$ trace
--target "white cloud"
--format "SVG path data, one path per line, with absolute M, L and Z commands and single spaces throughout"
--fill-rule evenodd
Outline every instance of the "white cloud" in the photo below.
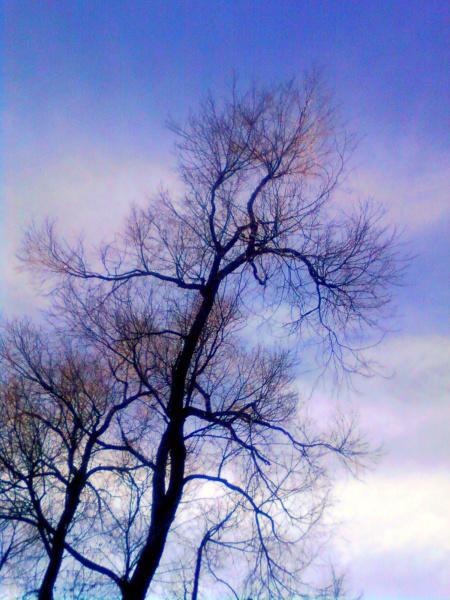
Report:
M 445 471 L 430 472 L 418 472 L 390 475 L 373 473 L 362 481 L 353 480 L 339 482 L 336 487 L 336 492 L 339 502 L 334 509 L 335 516 L 345 525 L 345 535 L 348 541 L 340 544 L 341 551 L 348 556 L 349 562 L 362 554 L 367 560 L 370 556 L 388 552 L 413 549 L 423 555 L 425 561 L 437 558 L 450 552 L 450 517 L 448 511 L 448 499 L 450 495 L 450 475 Z
M 367 599 L 433 598 L 440 599 L 448 598 L 450 593 L 450 582 L 446 567 L 450 558 L 450 519 L 448 511 L 448 499 L 450 495 L 450 477 L 448 471 L 426 472 L 417 472 L 394 476 L 386 476 L 382 474 L 373 474 L 362 482 L 354 480 L 340 483 L 335 490 L 340 502 L 334 509 L 334 517 L 341 521 L 342 536 L 335 544 L 336 555 L 349 573 L 356 589 L 365 589 Z
M 341 479 L 336 482 L 335 492 L 336 504 L 332 510 L 332 517 L 341 524 L 334 550 L 337 559 L 350 573 L 354 590 L 364 590 L 366 600 L 450 598 L 450 585 L 447 566 L 450 558 L 450 519 L 447 502 L 450 497 L 449 444 L 450 403 L 449 398 L 450 371 L 448 365 L 450 354 L 450 339 L 439 335 L 404 335 L 390 339 L 372 351 L 372 357 L 384 365 L 390 374 L 389 378 L 355 379 L 357 391 L 344 393 L 349 398 L 339 402 L 342 411 L 355 410 L 359 413 L 361 428 L 374 444 L 383 443 L 385 452 L 374 471 L 362 475 L 362 480 Z M 322 389 L 317 399 L 316 418 L 327 401 L 326 394 Z

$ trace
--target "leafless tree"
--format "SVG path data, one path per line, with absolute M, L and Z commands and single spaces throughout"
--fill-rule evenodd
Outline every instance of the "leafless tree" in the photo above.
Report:
M 173 200 L 164 192 L 145 209 L 134 209 L 121 236 L 90 258 L 81 243 L 74 246 L 57 237 L 53 225 L 29 229 L 20 256 L 31 271 L 48 276 L 53 291 L 52 324 L 103 355 L 107 364 L 119 364 L 138 388 L 139 402 L 128 403 L 115 417 L 115 427 L 107 437 L 96 436 L 96 447 L 123 460 L 125 456 L 148 477 L 133 478 L 136 494 L 126 527 L 121 528 L 125 562 L 104 568 L 93 547 L 90 556 L 66 540 L 65 550 L 85 567 L 103 574 L 117 584 L 124 599 L 143 600 L 148 590 L 179 583 L 196 598 L 201 596 L 202 566 L 225 594 L 251 598 L 288 597 L 303 591 L 303 573 L 313 557 L 310 534 L 318 528 L 328 495 L 327 467 L 333 455 L 352 468 L 367 451 L 355 435 L 350 421 L 316 431 L 300 412 L 293 378 L 295 353 L 279 350 L 263 340 L 259 344 L 249 341 L 250 321 L 259 316 L 283 323 L 299 348 L 317 341 L 324 362 L 349 373 L 365 366 L 357 349 L 377 327 L 398 276 L 393 236 L 383 226 L 379 210 L 368 204 L 358 206 L 355 213 L 346 213 L 332 200 L 342 172 L 348 139 L 337 129 L 333 114 L 316 79 L 307 77 L 300 88 L 293 83 L 241 94 L 234 87 L 229 99 L 216 101 L 210 96 L 184 126 L 170 125 L 178 137 L 179 172 L 186 188 L 184 197 Z M 193 552 L 176 555 L 176 539 L 191 545 Z M 101 498 L 102 511 L 113 514 L 112 503 Z M 213 546 L 222 558 L 212 561 Z M 98 540 L 106 533 L 99 527 Z
M 4 331 L 0 346 L 1 374 L 0 409 L 1 418 L 0 437 L 0 474 L 1 478 L 0 517 L 8 544 L 2 558 L 3 567 L 22 556 L 22 565 L 27 562 L 35 567 L 36 592 L 40 600 L 50 600 L 62 565 L 66 542 L 79 538 L 91 519 L 98 516 L 95 506 L 101 502 L 100 475 L 104 485 L 105 475 L 111 473 L 130 475 L 131 466 L 107 454 L 100 442 L 114 422 L 117 413 L 143 394 L 139 388 L 133 389 L 118 376 L 117 369 L 86 347 L 82 349 L 60 336 L 49 337 L 25 322 L 12 324 Z M 30 586 L 33 580 L 27 569 L 27 582 Z M 42 561 L 42 552 L 48 559 Z

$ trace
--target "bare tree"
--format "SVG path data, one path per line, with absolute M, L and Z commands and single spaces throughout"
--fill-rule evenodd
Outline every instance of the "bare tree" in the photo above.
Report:
M 66 541 L 65 550 L 85 567 L 110 577 L 126 600 L 144 599 L 150 587 L 180 582 L 197 599 L 202 563 L 223 593 L 254 597 L 289 597 L 304 590 L 302 577 L 313 556 L 309 535 L 317 528 L 327 502 L 329 457 L 337 457 L 350 467 L 355 466 L 367 450 L 354 434 L 352 424 L 340 421 L 334 429 L 317 431 L 299 413 L 292 353 L 248 342 L 249 322 L 257 316 L 281 320 L 298 345 L 318 341 L 323 361 L 347 372 L 365 367 L 358 350 L 365 336 L 377 328 L 397 276 L 393 236 L 383 228 L 380 213 L 368 204 L 359 206 L 354 214 L 345 214 L 331 201 L 343 168 L 347 140 L 336 128 L 333 115 L 314 78 L 306 78 L 301 89 L 292 83 L 264 90 L 256 88 L 242 95 L 234 88 L 230 98 L 217 102 L 210 96 L 184 126 L 171 125 L 178 137 L 179 172 L 185 185 L 185 196 L 174 201 L 164 192 L 145 210 L 134 209 L 122 235 L 90 259 L 81 244 L 73 246 L 58 238 L 51 224 L 28 231 L 21 255 L 30 270 L 48 275 L 53 285 L 52 322 L 79 342 L 83 340 L 128 373 L 146 401 L 129 403 L 117 416 L 113 432 L 100 441 L 100 448 L 118 457 L 129 456 L 148 479 L 135 479 L 137 495 L 121 538 L 125 557 L 121 567 L 103 568 L 94 548 L 90 557 Z M 190 555 L 178 556 L 173 542 L 176 536 L 195 548 Z M 224 563 L 207 559 L 214 545 Z M 230 574 L 228 566 L 238 559 L 241 567 Z M 103 502 L 103 511 L 114 512 L 110 501 Z M 188 521 L 197 525 L 197 534 L 191 532 Z
M 61 568 L 66 544 L 73 539 L 86 541 L 82 531 L 93 517 L 99 517 L 94 507 L 101 502 L 101 482 L 109 472 L 130 475 L 131 466 L 107 454 L 100 442 L 113 423 L 118 412 L 144 394 L 138 387 L 134 388 L 119 376 L 117 365 L 109 364 L 90 347 L 81 348 L 59 335 L 49 338 L 49 332 L 39 332 L 25 322 L 12 324 L 4 331 L 0 346 L 1 374 L 0 409 L 1 418 L 0 439 L 0 474 L 1 478 L 0 517 L 9 543 L 2 557 L 3 567 L 20 556 L 36 567 L 36 592 L 40 600 L 50 600 Z M 33 579 L 27 569 L 27 584 L 31 585 Z M 47 563 L 41 559 L 42 551 L 47 557 Z M 36 552 L 39 560 L 32 559 Z

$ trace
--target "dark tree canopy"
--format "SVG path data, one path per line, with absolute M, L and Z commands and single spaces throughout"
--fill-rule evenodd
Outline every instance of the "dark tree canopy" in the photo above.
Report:
M 323 362 L 347 373 L 365 367 L 357 348 L 376 330 L 398 276 L 393 236 L 383 228 L 379 210 L 371 204 L 359 205 L 354 213 L 345 213 L 333 199 L 344 165 L 347 139 L 334 123 L 334 116 L 315 79 L 306 77 L 301 87 L 293 83 L 240 94 L 235 87 L 227 100 L 208 98 L 183 126 L 173 125 L 185 195 L 179 199 L 162 192 L 144 209 L 133 209 L 123 233 L 90 257 L 81 244 L 71 245 L 58 237 L 52 224 L 28 230 L 20 255 L 27 268 L 50 281 L 52 304 L 44 330 L 25 322 L 5 324 L 1 344 L 0 510 L 3 566 L 10 578 L 19 559 L 34 574 L 33 583 L 41 600 L 66 592 L 138 600 L 153 592 L 176 598 L 291 598 L 314 593 L 306 580 L 330 487 L 328 472 L 334 456 L 353 469 L 368 451 L 353 431 L 353 422 L 342 419 L 330 428 L 313 426 L 301 411 L 295 381 L 295 360 L 309 342 L 318 342 Z M 250 321 L 257 316 L 283 323 L 296 342 L 294 351 L 281 350 L 269 341 L 249 343 Z M 340 580 L 336 578 L 323 597 L 339 597 Z

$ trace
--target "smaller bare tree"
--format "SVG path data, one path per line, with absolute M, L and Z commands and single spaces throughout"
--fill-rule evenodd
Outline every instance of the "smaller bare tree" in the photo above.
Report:
M 37 331 L 27 323 L 15 323 L 5 328 L 0 344 L 1 374 L 0 399 L 0 472 L 1 478 L 0 517 L 7 546 L 2 555 L 2 567 L 19 559 L 30 584 L 30 571 L 23 568 L 28 562 L 36 567 L 38 600 L 51 600 L 67 546 L 77 556 L 70 543 L 78 545 L 84 540 L 83 531 L 99 514 L 95 507 L 104 508 L 101 502 L 101 490 L 105 488 L 105 477 L 110 473 L 132 478 L 132 468 L 124 461 L 111 456 L 111 451 L 106 452 L 101 442 L 115 422 L 116 415 L 141 395 L 142 391 L 121 377 L 118 366 L 104 360 L 93 348 L 77 346 L 67 335 Z M 38 545 L 46 552 L 47 560 L 32 560 Z

